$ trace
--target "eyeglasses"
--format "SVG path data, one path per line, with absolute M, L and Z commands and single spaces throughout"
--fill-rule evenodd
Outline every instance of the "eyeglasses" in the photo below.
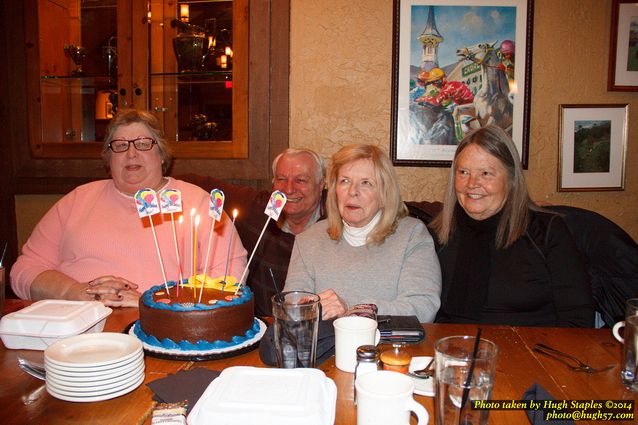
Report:
M 141 151 L 147 151 L 152 149 L 153 145 L 158 144 L 154 139 L 146 137 L 141 137 L 136 139 L 131 140 L 121 139 L 116 139 L 111 141 L 108 145 L 111 150 L 116 153 L 120 153 L 125 152 L 129 150 L 131 144 L 133 144 L 136 150 Z

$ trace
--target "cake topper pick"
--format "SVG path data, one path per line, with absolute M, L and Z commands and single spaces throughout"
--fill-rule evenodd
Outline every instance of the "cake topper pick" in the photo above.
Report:
M 194 230 L 193 249 L 193 264 L 194 272 L 192 280 L 193 287 L 193 291 L 194 299 L 198 298 L 197 297 L 197 288 L 196 284 L 197 268 L 197 237 L 198 229 L 200 222 L 201 217 L 198 213 L 195 218 Z
M 170 298 L 170 293 L 166 276 L 163 262 L 153 222 L 152 216 L 160 212 L 160 208 L 157 199 L 156 193 L 153 189 L 145 188 L 137 191 L 134 197 L 138 213 L 140 218 L 149 217 L 151 227 L 156 249 L 167 294 Z
M 253 257 L 269 222 L 271 219 L 278 220 L 281 213 L 287 200 L 286 195 L 280 191 L 273 191 L 264 212 L 268 217 L 260 234 L 242 275 L 238 283 L 237 289 L 235 291 L 235 295 L 239 291 L 244 283 L 244 279 L 248 270 Z
M 236 218 L 238 214 L 238 210 L 234 208 L 233 212 L 232 231 L 230 236 L 227 254 L 227 258 L 225 268 L 224 277 L 222 283 L 222 292 L 224 291 L 228 274 L 229 261 L 234 233 L 235 233 L 235 224 Z
M 203 278 L 201 284 L 200 294 L 198 300 L 200 304 L 206 280 L 211 248 L 215 222 L 219 222 L 221 219 L 223 211 L 223 206 L 225 199 L 224 193 L 218 189 L 214 189 L 210 191 L 209 204 L 209 214 L 213 219 L 211 222 L 208 244 L 204 268 L 202 272 Z
M 177 263 L 179 280 L 176 286 L 176 295 L 179 296 L 179 287 L 183 280 L 183 275 L 177 239 L 174 214 L 182 212 L 182 204 L 181 193 L 178 189 L 166 188 L 159 192 L 160 203 L 160 207 L 163 213 L 169 213 L 171 217 L 174 244 Z M 181 214 L 179 219 L 182 219 Z

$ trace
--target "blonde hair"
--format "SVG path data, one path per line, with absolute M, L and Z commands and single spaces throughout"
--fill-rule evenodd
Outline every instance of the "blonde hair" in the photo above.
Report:
M 112 152 L 108 145 L 113 139 L 115 133 L 120 127 L 135 123 L 141 123 L 145 125 L 149 131 L 152 138 L 156 141 L 159 154 L 162 161 L 162 171 L 165 176 L 170 166 L 172 157 L 169 147 L 158 119 L 151 112 L 132 109 L 121 109 L 110 122 L 107 128 L 102 153 L 102 157 L 105 161 L 108 169 Z
M 395 231 L 400 219 L 408 215 L 408 211 L 402 199 L 395 172 L 387 153 L 377 146 L 365 144 L 352 144 L 343 147 L 333 155 L 328 173 L 328 191 L 326 205 L 327 209 L 328 231 L 329 237 L 334 240 L 340 240 L 343 232 L 343 222 L 339 211 L 336 193 L 336 186 L 339 170 L 345 165 L 360 159 L 367 159 L 372 161 L 378 186 L 378 193 L 382 207 L 382 213 L 380 219 L 368 236 L 368 243 L 382 244 L 386 238 Z
M 447 244 L 456 228 L 455 209 L 460 207 L 455 189 L 455 178 L 457 166 L 457 160 L 461 152 L 471 144 L 476 145 L 500 161 L 506 170 L 508 179 L 507 186 L 508 193 L 502 209 L 502 214 L 498 224 L 495 243 L 497 248 L 507 248 L 526 232 L 530 217 L 529 210 L 546 211 L 534 204 L 530 199 L 524 178 L 516 146 L 504 130 L 497 126 L 491 125 L 471 131 L 460 143 L 455 153 L 443 202 L 443 209 L 440 213 L 432 222 L 430 226 L 437 234 L 439 241 L 443 244 Z

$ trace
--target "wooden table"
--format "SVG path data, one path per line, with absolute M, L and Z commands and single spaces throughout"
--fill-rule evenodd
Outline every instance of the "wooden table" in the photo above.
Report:
M 535 353 L 530 349 L 537 343 L 543 343 L 570 353 L 597 367 L 613 363 L 620 365 L 621 345 L 615 341 L 609 330 L 548 328 L 524 328 L 504 326 L 483 326 L 483 337 L 496 343 L 500 350 L 492 399 L 498 400 L 520 399 L 525 390 L 533 384 L 538 383 L 557 399 L 579 400 L 600 399 L 632 399 L 638 401 L 638 394 L 626 390 L 620 382 L 618 366 L 606 372 L 593 375 L 571 371 L 559 362 Z M 0 417 L 3 424 L 149 424 L 153 403 L 151 390 L 144 384 L 129 394 L 110 400 L 91 403 L 75 403 L 58 400 L 47 393 L 43 382 L 29 376 L 17 367 L 17 356 L 43 361 L 42 351 L 18 350 L 7 350 L 3 345 L 0 349 Z M 147 383 L 179 371 L 199 367 L 220 370 L 234 365 L 262 366 L 257 350 L 224 360 L 197 362 L 164 360 L 146 356 L 145 361 Z M 353 375 L 336 369 L 333 357 L 319 367 L 334 381 L 338 389 L 335 425 L 356 424 L 356 409 L 353 403 Z M 475 334 L 476 326 L 460 325 L 423 324 L 428 336 L 422 343 L 407 347 L 413 356 L 433 355 L 433 343 L 444 336 Z M 107 320 L 105 331 L 119 332 L 137 318 L 137 309 L 116 309 Z M 491 411 L 489 424 L 529 424 L 524 411 Z M 415 399 L 426 407 L 430 415 L 430 424 L 434 423 L 434 398 L 415 395 Z M 28 303 L 16 300 L 7 300 L 6 311 L 17 310 Z M 615 421 L 615 424 L 632 423 Z

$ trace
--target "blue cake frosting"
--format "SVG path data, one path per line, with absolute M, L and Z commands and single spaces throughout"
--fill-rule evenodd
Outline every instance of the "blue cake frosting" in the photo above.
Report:
M 134 333 L 141 341 L 149 345 L 167 349 L 186 351 L 207 351 L 226 348 L 241 344 L 248 340 L 252 339 L 260 330 L 260 324 L 258 320 L 254 319 L 252 327 L 246 331 L 244 335 L 233 336 L 230 341 L 210 341 L 200 340 L 194 343 L 184 340 L 176 342 L 168 338 L 160 340 L 153 336 L 145 333 L 141 328 L 139 319 L 135 322 Z M 161 284 L 153 287 L 143 293 L 141 299 L 144 304 L 152 308 L 177 312 L 184 311 L 194 311 L 213 310 L 219 308 L 240 305 L 249 301 L 252 297 L 252 293 L 249 287 L 244 285 L 241 290 L 243 294 L 229 301 L 225 300 L 219 300 L 214 304 L 195 303 L 181 304 L 182 303 L 169 304 L 161 302 L 154 302 L 153 295 L 157 292 L 165 289 L 165 285 Z M 174 288 L 176 284 L 175 280 L 168 282 L 169 289 Z

